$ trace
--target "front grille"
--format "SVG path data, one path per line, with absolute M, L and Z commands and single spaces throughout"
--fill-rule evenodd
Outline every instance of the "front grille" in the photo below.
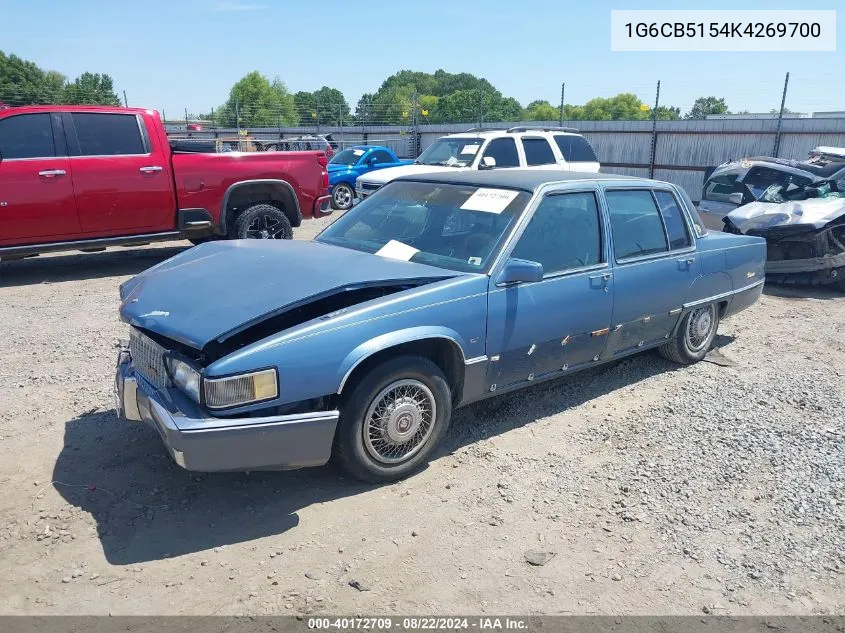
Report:
M 130 332 L 130 339 L 129 346 L 133 364 L 135 369 L 141 376 L 158 389 L 164 389 L 167 385 L 167 376 L 164 361 L 164 356 L 166 349 L 133 327 Z
M 362 182 L 364 183 L 361 183 L 361 188 L 366 191 L 374 191 L 380 188 L 380 184 Z

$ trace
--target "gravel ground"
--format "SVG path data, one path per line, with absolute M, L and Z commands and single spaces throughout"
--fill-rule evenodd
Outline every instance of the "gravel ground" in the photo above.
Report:
M 679 368 L 652 353 L 458 410 L 445 445 L 427 470 L 395 485 L 372 487 L 344 478 L 330 467 L 286 473 L 190 475 L 170 462 L 153 430 L 114 418 L 111 389 L 115 342 L 128 331 L 117 319 L 117 286 L 124 279 L 188 246 L 183 242 L 95 254 L 65 254 L 0 264 L 0 515 L 0 614 L 130 614 L 411 613 L 794 614 L 845 613 L 845 296 L 769 289 L 755 306 L 722 324 L 713 361 Z M 308 238 L 325 222 L 312 222 L 297 237 Z

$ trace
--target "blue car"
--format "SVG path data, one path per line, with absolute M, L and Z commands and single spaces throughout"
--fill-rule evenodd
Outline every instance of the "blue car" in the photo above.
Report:
M 414 161 L 399 159 L 389 147 L 379 146 L 360 145 L 345 149 L 335 155 L 328 164 L 329 180 L 332 208 L 339 210 L 346 210 L 352 207 L 355 191 L 355 184 L 357 177 L 372 170 L 398 166 L 411 163 Z
M 394 180 L 350 210 L 312 241 L 247 240 L 210 242 L 186 251 L 139 274 L 121 285 L 121 318 L 131 325 L 129 344 L 119 351 L 116 379 L 118 413 L 129 420 L 143 420 L 156 428 L 174 461 L 186 469 L 200 471 L 278 469 L 317 466 L 332 459 L 360 479 L 379 482 L 400 479 L 424 465 L 447 431 L 454 408 L 654 348 L 681 365 L 702 360 L 713 342 L 720 321 L 752 305 L 763 291 L 766 244 L 762 238 L 706 231 L 687 194 L 664 182 L 610 175 L 526 170 L 458 171 L 450 173 L 425 174 Z

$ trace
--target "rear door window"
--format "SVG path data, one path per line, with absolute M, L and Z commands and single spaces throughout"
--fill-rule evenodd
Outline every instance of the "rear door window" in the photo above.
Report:
M 78 141 L 78 150 L 75 155 L 86 156 L 144 155 L 148 153 L 141 131 L 137 117 L 129 114 L 73 113 L 72 117 Z
M 33 158 L 48 158 L 57 156 L 53 134 L 50 113 L 38 113 L 36 114 L 26 114 L 0 119 L 0 158 L 7 160 Z
M 614 252 L 617 260 L 622 260 L 661 253 L 669 251 L 661 215 L 650 190 L 607 190 L 606 197 L 610 213 Z
M 557 163 L 551 147 L 546 139 L 542 138 L 522 138 L 522 142 L 525 153 L 527 166 L 531 166 L 551 164 Z
M 691 239 L 681 209 L 673 195 L 666 191 L 655 191 L 654 194 L 659 206 L 663 219 L 669 241 L 670 250 L 681 249 L 691 246 Z

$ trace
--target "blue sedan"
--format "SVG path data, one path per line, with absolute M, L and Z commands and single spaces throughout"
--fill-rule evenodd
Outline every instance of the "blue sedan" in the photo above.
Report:
M 339 210 L 346 210 L 351 208 L 355 194 L 355 184 L 357 177 L 372 170 L 387 168 L 412 163 L 412 160 L 399 159 L 389 147 L 361 145 L 347 148 L 335 155 L 330 161 L 328 166 L 331 203 L 333 208 Z
M 670 183 L 614 175 L 498 170 L 426 174 L 394 180 L 350 210 L 312 241 L 243 240 L 206 242 L 153 267 L 121 285 L 121 317 L 131 325 L 129 344 L 120 351 L 116 375 L 118 410 L 125 419 L 145 421 L 157 429 L 173 459 L 185 469 L 203 471 L 295 468 L 335 461 L 359 479 L 378 482 L 400 479 L 423 466 L 446 433 L 454 408 L 651 349 L 682 365 L 702 360 L 713 342 L 720 321 L 752 305 L 762 293 L 766 247 L 764 239 L 705 230 L 687 194 Z

